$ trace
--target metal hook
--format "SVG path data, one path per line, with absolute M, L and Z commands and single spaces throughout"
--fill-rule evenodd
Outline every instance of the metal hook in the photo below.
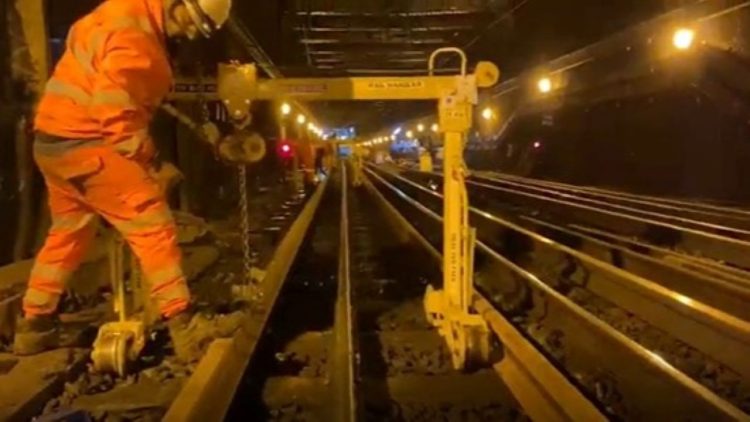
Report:
M 454 53 L 458 55 L 461 59 L 461 76 L 467 76 L 468 59 L 464 51 L 459 48 L 453 47 L 447 47 L 435 50 L 431 55 L 429 61 L 429 76 L 433 76 L 435 68 L 435 60 L 439 55 L 449 53 Z

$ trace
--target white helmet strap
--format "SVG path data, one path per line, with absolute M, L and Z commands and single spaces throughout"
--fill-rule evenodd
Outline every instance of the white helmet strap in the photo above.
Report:
M 205 13 L 196 0 L 182 0 L 186 7 L 191 17 L 201 33 L 207 38 L 211 36 L 218 28 L 214 21 Z

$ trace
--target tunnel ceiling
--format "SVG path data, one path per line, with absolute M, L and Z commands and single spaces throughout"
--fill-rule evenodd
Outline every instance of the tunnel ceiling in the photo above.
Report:
M 282 0 L 262 3 L 234 0 L 234 15 L 246 26 L 285 76 L 365 76 L 424 73 L 430 52 L 440 47 L 455 46 L 466 49 L 471 62 L 490 60 L 496 63 L 507 77 L 605 37 L 609 34 L 666 11 L 698 0 L 350 0 Z M 383 123 L 391 124 L 431 112 L 432 104 L 406 102 L 402 103 L 318 104 L 313 108 L 322 124 L 332 126 L 357 125 L 363 133 L 378 129 Z M 179 67 L 189 68 L 197 63 L 207 64 L 226 59 L 249 59 L 237 42 L 232 41 L 219 48 L 202 44 L 182 51 Z M 52 34 L 62 39 L 70 23 L 100 1 L 94 0 L 55 0 L 48 0 Z M 449 70 L 457 67 L 457 63 L 441 62 L 441 66 Z
M 368 76 L 424 74 L 430 53 L 440 47 L 455 46 L 466 49 L 471 61 L 491 60 L 500 66 L 505 75 L 510 75 L 600 39 L 611 33 L 648 18 L 694 1 L 675 0 L 503 0 L 298 0 L 279 2 L 273 10 L 258 11 L 246 6 L 235 12 L 247 20 L 249 27 L 285 75 L 306 76 Z M 363 133 L 379 129 L 382 124 L 391 124 L 432 111 L 433 104 L 405 103 L 337 104 L 318 104 L 315 109 L 323 123 L 329 125 L 357 125 Z M 450 71 L 457 69 L 457 62 L 443 62 L 439 65 Z
M 297 2 L 295 9 L 288 11 L 286 19 L 303 48 L 304 56 L 310 68 L 317 73 L 360 75 L 376 75 L 400 73 L 412 74 L 424 72 L 425 65 L 431 52 L 438 48 L 453 45 L 466 45 L 474 35 L 474 28 L 488 25 L 499 11 L 505 8 L 506 1 L 478 1 L 474 0 L 452 1 L 423 1 L 415 2 L 382 1 L 356 5 L 351 2 L 339 2 L 338 8 L 326 10 L 325 6 L 336 6 L 335 2 L 318 1 L 310 2 Z

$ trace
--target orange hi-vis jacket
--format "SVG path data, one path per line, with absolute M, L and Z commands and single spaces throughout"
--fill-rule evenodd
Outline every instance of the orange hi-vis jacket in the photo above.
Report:
M 45 93 L 38 107 L 35 126 L 37 132 L 68 139 L 102 142 L 127 157 L 149 160 L 155 151 L 148 134 L 149 122 L 160 103 L 170 90 L 173 78 L 165 43 L 165 30 L 163 0 L 107 0 L 91 13 L 74 24 L 69 33 L 65 52 L 46 87 Z
M 165 46 L 163 0 L 107 0 L 71 28 L 66 51 L 48 84 L 38 109 L 35 125 L 38 132 L 34 144 L 34 157 L 45 179 L 52 222 L 46 241 L 37 256 L 23 301 L 23 309 L 26 317 L 53 314 L 71 276 L 80 265 L 85 252 L 95 238 L 99 218 L 105 219 L 125 238 L 139 262 L 153 299 L 163 315 L 168 318 L 185 310 L 189 306 L 190 294 L 181 265 L 181 254 L 177 241 L 177 228 L 163 192 L 150 171 L 150 162 L 156 152 L 148 134 L 148 127 L 154 112 L 171 87 L 172 75 Z

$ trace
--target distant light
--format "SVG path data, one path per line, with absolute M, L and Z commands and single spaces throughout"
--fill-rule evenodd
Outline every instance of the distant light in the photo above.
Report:
M 286 116 L 290 114 L 292 110 L 292 109 L 291 105 L 287 103 L 283 103 L 281 107 L 281 109 L 282 115 Z
M 549 93 L 552 89 L 552 83 L 550 79 L 546 77 L 541 79 L 538 82 L 538 88 L 541 93 Z
M 394 136 L 400 134 L 402 132 L 402 128 L 400 127 L 398 127 L 398 128 L 394 130 L 393 134 Z
M 420 123 L 417 127 L 417 131 L 421 133 L 422 132 L 425 130 L 425 126 L 424 125 Z
M 316 127 L 312 122 L 309 122 L 307 127 L 309 131 L 314 132 L 315 132 L 317 128 Z
M 406 132 L 406 136 L 408 139 L 412 139 L 414 136 L 413 132 L 410 130 Z
M 491 107 L 485 107 L 482 112 L 482 116 L 484 120 L 490 120 L 494 117 L 494 113 Z
M 439 125 L 437 123 L 433 123 L 431 127 L 432 132 L 436 133 L 439 132 Z
M 297 117 L 297 123 L 300 124 L 304 124 L 307 120 L 306 116 L 302 114 L 299 114 Z
M 282 145 L 281 149 L 283 153 L 288 153 L 292 150 L 291 149 L 290 145 L 286 144 L 285 144 L 283 145 Z
M 533 146 L 536 150 L 537 149 L 541 148 L 542 144 L 541 142 L 537 141 L 535 142 L 534 142 Z
M 390 138 L 391 141 L 395 141 L 397 140 L 397 136 L 396 135 L 392 135 Z
M 673 45 L 679 50 L 686 50 L 690 49 L 694 41 L 695 33 L 693 30 L 685 28 L 681 28 L 676 30 L 673 37 Z

